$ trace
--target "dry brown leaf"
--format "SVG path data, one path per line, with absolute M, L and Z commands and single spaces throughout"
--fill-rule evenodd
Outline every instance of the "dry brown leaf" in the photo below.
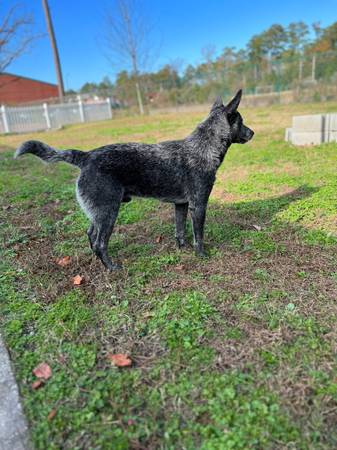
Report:
M 49 379 L 52 375 L 52 371 L 50 367 L 47 363 L 43 362 L 33 369 L 33 374 L 38 378 L 45 380 Z
M 31 386 L 33 390 L 37 390 L 38 389 L 43 385 L 43 381 L 41 380 L 37 380 L 33 382 Z
M 60 267 L 65 267 L 71 263 L 71 259 L 70 256 L 65 256 L 65 257 L 57 259 L 56 261 L 57 265 L 62 266 Z
M 73 285 L 80 285 L 84 283 L 84 277 L 83 277 L 79 275 L 75 275 L 77 276 L 73 277 Z
M 156 243 L 160 243 L 162 241 L 163 237 L 160 235 L 156 237 L 155 241 Z
M 52 420 L 55 416 L 57 412 L 57 410 L 56 409 L 52 409 L 49 413 L 47 417 L 47 418 L 48 421 Z
M 132 361 L 127 355 L 123 354 L 113 354 L 109 353 L 107 356 L 107 357 L 112 363 L 114 365 L 118 367 L 125 367 L 130 366 L 132 365 Z

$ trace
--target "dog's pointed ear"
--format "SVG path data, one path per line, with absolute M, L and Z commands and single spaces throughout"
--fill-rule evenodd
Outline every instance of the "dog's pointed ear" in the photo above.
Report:
M 211 111 L 213 111 L 218 108 L 222 106 L 224 106 L 223 103 L 221 96 L 218 96 L 215 101 L 213 105 L 212 106 Z
M 242 89 L 240 89 L 235 96 L 225 107 L 228 114 L 230 114 L 236 111 L 240 103 L 242 96 Z

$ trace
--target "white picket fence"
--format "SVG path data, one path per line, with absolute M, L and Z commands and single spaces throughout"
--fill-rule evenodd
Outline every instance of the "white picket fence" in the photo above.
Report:
M 41 105 L 27 106 L 9 107 L 2 105 L 0 111 L 0 134 L 5 133 L 22 133 L 57 128 L 67 124 L 71 124 L 83 122 L 104 120 L 112 118 L 111 102 L 109 98 L 105 101 L 88 104 L 84 103 L 80 100 L 74 103 L 60 104 L 49 105 L 45 103 Z

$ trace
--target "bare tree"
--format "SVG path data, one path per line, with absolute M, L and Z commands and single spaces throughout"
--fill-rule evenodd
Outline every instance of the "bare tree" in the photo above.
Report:
M 36 39 L 41 36 L 33 32 L 33 17 L 23 11 L 20 4 L 15 4 L 10 7 L 8 11 L 3 14 L 0 10 L 0 73 L 6 70 L 7 67 L 24 53 L 30 49 L 33 42 Z
M 140 71 L 144 70 L 149 61 L 150 53 L 149 37 L 151 32 L 151 27 L 142 13 L 138 0 L 115 0 L 116 9 L 114 13 L 110 11 L 106 13 L 106 30 L 104 39 L 110 61 L 114 64 L 121 64 L 125 67 L 130 70 L 135 81 L 135 88 L 139 110 L 140 114 L 144 114 L 144 109 L 140 83 Z
M 205 62 L 203 63 L 204 65 L 204 69 L 207 80 L 209 82 L 211 81 L 214 75 L 213 64 L 214 59 L 216 51 L 216 48 L 214 44 L 209 44 L 204 47 L 201 49 L 202 56 Z
M 213 60 L 216 52 L 216 48 L 214 44 L 207 44 L 206 46 L 202 48 L 201 52 L 206 64 L 210 64 Z

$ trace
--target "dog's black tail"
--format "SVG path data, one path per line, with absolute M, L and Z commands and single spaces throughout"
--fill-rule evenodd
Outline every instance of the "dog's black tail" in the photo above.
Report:
M 89 155 L 89 153 L 78 150 L 57 150 L 42 142 L 33 140 L 31 140 L 23 143 L 16 151 L 14 157 L 15 158 L 27 153 L 30 153 L 40 158 L 44 161 L 48 163 L 63 161 L 81 168 L 83 167 Z

